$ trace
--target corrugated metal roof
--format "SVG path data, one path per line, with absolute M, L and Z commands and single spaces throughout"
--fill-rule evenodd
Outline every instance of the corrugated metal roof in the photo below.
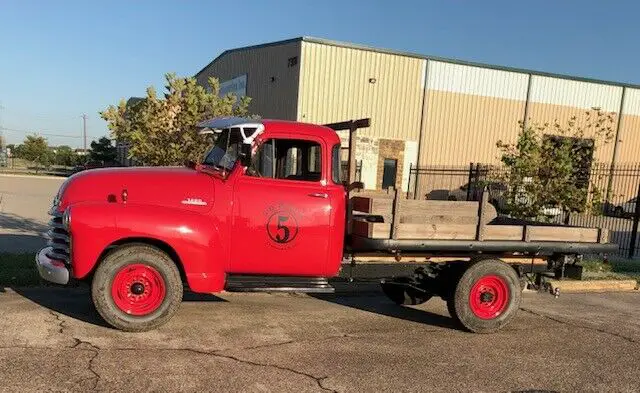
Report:
M 197 76 L 208 67 L 220 58 L 230 53 L 266 47 L 286 44 L 298 41 L 302 41 L 334 46 L 377 52 L 424 59 L 471 66 L 514 72 L 572 80 L 635 88 L 640 88 L 640 85 L 620 82 L 581 77 L 513 67 L 494 65 L 449 58 L 434 56 L 417 54 L 417 53 L 380 48 L 357 44 L 305 36 L 290 39 L 262 44 L 231 49 L 225 51 L 200 70 L 195 76 Z

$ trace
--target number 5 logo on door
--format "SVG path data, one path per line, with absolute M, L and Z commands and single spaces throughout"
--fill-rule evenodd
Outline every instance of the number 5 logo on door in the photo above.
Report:
M 280 205 L 269 207 L 266 212 L 267 218 L 266 230 L 272 246 L 283 249 L 289 248 L 294 246 L 294 242 L 299 232 L 297 216 L 296 212 L 291 208 Z

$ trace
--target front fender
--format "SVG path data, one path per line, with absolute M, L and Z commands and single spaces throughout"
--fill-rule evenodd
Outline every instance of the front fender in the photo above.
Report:
M 166 243 L 176 252 L 182 264 L 190 289 L 196 292 L 218 292 L 224 288 L 224 278 L 225 254 L 221 246 L 218 223 L 209 216 L 205 216 L 195 212 L 157 206 L 126 204 L 83 203 L 73 206 L 71 211 L 72 255 L 73 277 L 83 278 L 92 271 L 102 252 L 110 245 L 128 239 L 152 239 Z

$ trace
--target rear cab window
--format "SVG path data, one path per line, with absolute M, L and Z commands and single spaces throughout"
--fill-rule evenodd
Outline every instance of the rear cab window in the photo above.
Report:
M 332 179 L 333 183 L 338 184 L 342 184 L 341 173 L 342 175 L 341 154 L 341 148 L 340 144 L 335 144 L 332 149 L 332 160 L 331 167 Z

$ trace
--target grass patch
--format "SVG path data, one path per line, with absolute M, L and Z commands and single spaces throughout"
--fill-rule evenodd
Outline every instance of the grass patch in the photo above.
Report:
M 37 270 L 34 259 L 35 255 L 32 253 L 0 253 L 0 287 L 9 287 L 32 286 L 42 285 L 42 281 Z
M 636 260 L 620 259 L 613 259 L 605 263 L 601 260 L 584 260 L 581 264 L 583 267 L 583 279 L 587 280 L 602 279 L 616 279 L 620 280 L 627 279 L 634 279 L 640 283 L 640 261 Z

